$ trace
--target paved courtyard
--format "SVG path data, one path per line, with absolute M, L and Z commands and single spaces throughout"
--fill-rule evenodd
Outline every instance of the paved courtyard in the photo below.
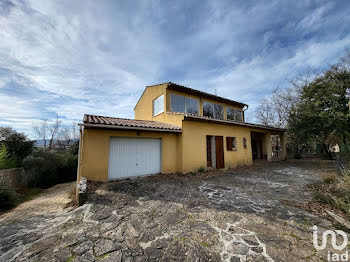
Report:
M 304 211 L 286 204 L 285 200 L 303 202 L 311 200 L 312 196 L 307 185 L 320 181 L 323 173 L 334 172 L 332 163 L 324 161 L 288 161 L 277 163 L 260 162 L 251 167 L 235 169 L 220 175 L 214 174 L 191 174 L 183 176 L 175 175 L 168 176 L 164 175 L 102 184 L 95 192 L 90 194 L 86 204 L 74 210 L 63 208 L 64 200 L 61 196 L 62 208 L 53 208 L 54 200 L 58 195 L 46 193 L 37 200 L 38 205 L 53 207 L 49 211 L 44 208 L 32 213 L 35 204 L 27 204 L 27 208 L 21 206 L 0 218 L 0 261 L 243 261 L 325 261 L 327 249 L 321 252 L 315 252 L 312 242 L 312 226 L 316 225 L 324 229 L 333 229 L 331 223 Z M 66 194 L 64 186 L 58 185 L 60 193 Z

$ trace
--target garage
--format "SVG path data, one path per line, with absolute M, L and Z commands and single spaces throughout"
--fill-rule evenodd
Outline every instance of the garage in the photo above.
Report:
M 108 169 L 108 179 L 109 181 L 126 178 L 156 174 L 161 172 L 161 139 L 157 138 L 121 137 L 111 137 L 110 139 Z

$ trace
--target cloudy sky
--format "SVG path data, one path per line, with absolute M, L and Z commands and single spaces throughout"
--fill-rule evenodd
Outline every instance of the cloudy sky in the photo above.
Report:
M 288 1 L 229 1 L 150 1 L 96 1 L 0 0 L 0 126 L 10 126 L 31 136 L 33 124 L 43 119 L 50 120 L 58 114 L 66 123 L 81 121 L 84 113 L 133 118 L 133 109 L 145 86 L 170 81 L 249 104 L 248 116 L 252 122 L 253 111 L 260 99 L 270 94 L 275 87 L 284 87 L 293 76 L 310 68 L 323 68 L 336 61 L 350 45 L 350 1 Z

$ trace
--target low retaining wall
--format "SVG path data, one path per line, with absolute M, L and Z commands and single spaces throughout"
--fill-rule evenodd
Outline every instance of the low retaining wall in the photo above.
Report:
M 5 183 L 17 188 L 18 187 L 26 187 L 28 186 L 29 178 L 26 174 L 24 168 L 14 168 L 10 169 L 0 170 L 0 183 Z

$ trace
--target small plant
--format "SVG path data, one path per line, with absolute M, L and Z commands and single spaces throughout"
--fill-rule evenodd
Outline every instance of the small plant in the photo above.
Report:
M 197 171 L 200 173 L 202 173 L 206 172 L 206 170 L 202 165 Z
M 190 172 L 190 175 L 195 176 L 196 176 L 196 172 Z
M 9 185 L 5 183 L 0 183 L 0 210 L 7 210 L 11 208 L 16 206 L 19 202 L 20 198 L 20 195 Z
M 336 182 L 336 176 L 332 175 L 327 175 L 323 176 L 323 181 L 328 184 L 332 184 Z

